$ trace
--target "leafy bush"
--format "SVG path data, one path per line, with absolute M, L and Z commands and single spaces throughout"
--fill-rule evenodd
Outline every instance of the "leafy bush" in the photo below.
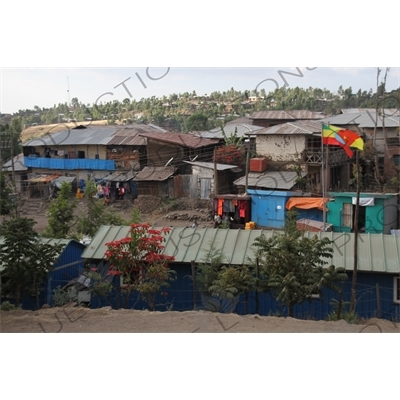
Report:
M 7 301 L 0 303 L 0 310 L 3 311 L 8 311 L 21 310 L 22 308 L 21 304 L 18 308 L 17 306 L 13 304 L 8 301 Z
M 59 286 L 53 290 L 53 306 L 55 307 L 59 307 L 63 306 L 72 302 L 77 302 L 78 300 L 78 295 L 76 289 L 73 287 L 69 287 L 67 290 L 63 289 Z

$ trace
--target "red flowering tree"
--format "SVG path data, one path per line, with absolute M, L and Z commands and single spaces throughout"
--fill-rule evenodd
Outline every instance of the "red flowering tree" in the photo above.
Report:
M 245 153 L 243 149 L 238 147 L 236 144 L 232 144 L 218 147 L 216 151 L 215 160 L 217 163 L 233 165 L 241 166 L 245 161 Z
M 131 224 L 130 236 L 113 242 L 106 243 L 107 249 L 104 257 L 110 264 L 110 269 L 109 274 L 122 277 L 122 288 L 124 295 L 124 308 L 126 308 L 128 303 L 129 297 L 132 291 L 138 291 L 144 298 L 148 305 L 150 311 L 154 310 L 156 297 L 161 288 L 170 286 L 168 282 L 175 279 L 175 271 L 169 269 L 169 263 L 174 260 L 174 256 L 169 256 L 162 254 L 166 237 L 171 228 L 164 228 L 160 230 L 151 229 L 150 224 Z

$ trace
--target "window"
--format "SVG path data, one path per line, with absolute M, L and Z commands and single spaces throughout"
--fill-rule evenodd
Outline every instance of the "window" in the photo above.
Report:
M 400 303 L 400 277 L 394 277 L 393 294 L 393 301 L 396 303 Z
M 342 222 L 343 226 L 353 228 L 353 205 L 349 203 L 344 203 L 343 206 L 342 214 L 343 220 Z

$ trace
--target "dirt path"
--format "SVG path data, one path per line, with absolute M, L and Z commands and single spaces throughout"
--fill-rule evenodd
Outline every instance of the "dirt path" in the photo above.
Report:
M 156 312 L 129 310 L 113 310 L 109 307 L 94 310 L 80 307 L 65 306 L 67 307 L 45 309 L 38 311 L 16 311 L 0 312 L 0 330 L 4 333 L 142 333 L 400 333 L 400 324 L 395 324 L 389 321 L 375 319 L 359 324 L 349 324 L 343 320 L 335 322 L 298 320 L 293 318 L 263 317 L 256 315 L 219 314 L 202 311 L 174 312 Z

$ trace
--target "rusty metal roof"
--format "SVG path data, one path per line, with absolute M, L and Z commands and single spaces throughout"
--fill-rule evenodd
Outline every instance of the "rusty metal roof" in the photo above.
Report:
M 116 132 L 112 135 L 112 139 L 109 141 L 108 145 L 119 145 L 142 146 L 147 146 L 147 139 L 139 135 L 146 133 L 164 133 L 168 131 L 154 125 L 134 124 L 128 126 L 123 127 Z
M 29 182 L 34 183 L 47 183 L 52 181 L 60 177 L 60 174 L 54 174 L 50 175 L 45 175 L 33 176 L 28 179 Z
M 270 119 L 274 120 L 278 119 L 289 120 L 321 119 L 327 116 L 320 113 L 307 110 L 270 110 L 268 111 L 264 111 L 254 112 L 250 117 L 250 119 L 263 119 L 267 120 Z
M 163 181 L 167 179 L 172 176 L 175 172 L 177 170 L 173 167 L 170 166 L 166 167 L 147 167 L 143 168 L 143 170 L 138 173 L 134 179 L 133 177 L 133 181 Z
M 313 120 L 306 120 L 302 121 L 298 121 L 290 122 L 269 127 L 255 132 L 255 135 L 269 135 L 273 134 L 280 135 L 295 135 L 297 134 L 304 135 L 321 134 L 322 128 L 322 122 Z
M 168 132 L 166 133 L 153 133 L 139 134 L 148 139 L 159 141 L 193 149 L 205 147 L 218 144 L 220 140 L 211 139 L 207 139 L 194 136 L 189 134 L 175 133 Z

